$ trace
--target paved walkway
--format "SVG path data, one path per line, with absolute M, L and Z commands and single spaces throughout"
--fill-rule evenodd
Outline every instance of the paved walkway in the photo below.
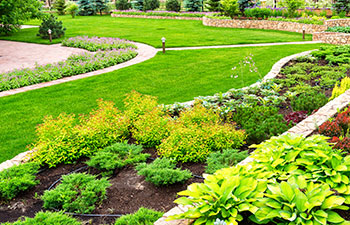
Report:
M 137 64 L 152 58 L 156 55 L 157 51 L 156 49 L 148 45 L 139 43 L 134 43 L 136 44 L 138 48 L 137 53 L 138 51 L 138 55 L 134 58 L 126 62 L 110 67 L 100 70 L 87 73 L 64 78 L 48 82 L 32 85 L 19 88 L 6 91 L 0 92 L 0 97 L 2 97 L 24 92 L 37 89 L 67 82 L 71 81 L 85 78 L 98 75 L 105 73 L 110 72 L 126 67 L 136 64 Z M 1 56 L 0 59 L 0 65 L 2 64 L 1 61 Z M 1 51 L 1 44 L 0 46 L 0 53 Z M 65 48 L 67 47 L 63 47 L 61 48 Z
M 40 65 L 61 61 L 66 59 L 72 54 L 79 53 L 87 51 L 82 49 L 76 48 L 72 48 L 64 47 L 59 44 L 52 45 L 48 45 L 28 43 L 8 41 L 0 40 L 0 73 L 10 71 L 15 69 L 28 68 L 34 68 L 37 62 Z
M 85 51 L 85 50 L 74 48 L 63 47 L 59 44 L 53 45 L 47 45 L 33 44 L 20 42 L 4 41 L 0 41 L 0 73 L 3 72 L 21 68 L 34 67 L 37 61 L 40 64 L 45 64 L 60 61 L 65 59 L 71 54 Z M 145 61 L 154 57 L 161 49 L 156 49 L 153 47 L 145 44 L 135 43 L 138 47 L 138 56 L 131 60 L 117 65 L 100 70 L 52 81 L 33 85 L 7 91 L 0 92 L 0 97 L 2 97 L 37 89 L 54 85 L 84 78 L 102 74 L 113 71 Z M 192 50 L 203 49 L 226 48 L 248 47 L 267 46 L 287 45 L 298 44 L 311 44 L 322 43 L 318 41 L 306 41 L 304 42 L 294 42 L 272 43 L 250 44 L 232 45 L 207 46 L 172 48 L 168 48 L 165 50 Z

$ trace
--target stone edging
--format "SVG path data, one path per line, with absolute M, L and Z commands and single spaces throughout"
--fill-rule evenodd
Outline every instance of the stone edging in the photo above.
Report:
M 335 115 L 338 111 L 346 107 L 350 102 L 350 89 L 338 97 L 329 102 L 321 108 L 315 113 L 311 115 L 281 135 L 289 134 L 299 134 L 304 136 L 308 136 L 331 117 Z M 153 225 L 188 225 L 194 222 L 190 220 L 186 220 L 164 221 L 168 216 L 185 212 L 186 208 L 180 205 L 173 208 L 169 211 L 163 215 L 163 217 L 156 221 Z M 307 51 L 309 52 L 304 52 L 283 58 L 275 64 L 270 72 L 265 76 L 263 80 L 274 78 L 279 72 L 282 67 L 289 61 L 299 56 L 308 55 L 305 53 L 309 53 L 312 51 Z M 250 163 L 255 159 L 248 157 L 238 164 L 243 165 Z M 247 88 L 260 84 L 258 82 L 246 88 Z
M 313 34 L 313 41 L 322 41 L 323 43 L 340 45 L 349 44 L 350 42 L 350 35 L 349 33 L 331 32 L 317 32 Z
M 111 13 L 111 17 L 116 17 L 133 18 L 140 18 L 157 19 L 170 19 L 187 20 L 202 20 L 202 17 L 188 17 L 172 16 L 174 17 L 168 16 L 155 16 L 139 15 L 135 15 L 117 14 Z

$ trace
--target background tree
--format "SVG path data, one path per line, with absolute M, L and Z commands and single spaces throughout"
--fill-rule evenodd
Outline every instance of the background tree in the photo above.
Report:
M 254 6 L 254 4 L 253 0 L 238 0 L 239 8 L 239 10 L 243 13 L 245 8 L 249 8 Z
M 0 24 L 2 24 L 0 27 L 0 34 L 4 34 L 7 35 L 19 29 L 22 24 L 26 21 L 32 18 L 38 18 L 42 15 L 40 11 L 41 6 L 41 2 L 38 0 L 0 0 Z
M 73 17 L 71 18 L 75 18 L 75 17 L 79 10 L 79 6 L 74 2 L 68 2 L 66 5 L 65 12 L 71 15 Z
M 78 5 L 79 3 L 79 15 L 86 16 L 90 15 L 94 15 L 96 11 L 95 10 L 93 2 L 89 0 L 79 0 Z
M 177 0 L 167 0 L 166 3 L 166 10 L 168 11 L 172 11 L 179 12 L 181 9 L 181 3 Z
M 221 0 L 220 2 L 222 6 L 223 11 L 225 14 L 226 15 L 231 17 L 232 18 L 237 15 L 239 14 L 239 5 L 237 1 L 238 0 Z
M 51 15 L 44 18 L 43 21 L 39 27 L 39 32 L 37 35 L 44 39 L 49 39 L 48 29 L 49 30 L 50 28 L 51 31 L 52 39 L 60 38 L 60 37 L 64 36 L 64 35 L 66 28 L 63 28 L 62 21 L 58 21 L 56 16 L 55 18 L 55 16 L 51 14 Z
M 154 10 L 158 8 L 159 8 L 160 4 L 159 0 L 144 0 L 144 8 L 145 12 L 147 10 Z
M 220 0 L 209 0 L 205 3 L 205 7 L 211 12 L 218 12 L 222 11 L 222 6 L 221 8 Z
M 102 11 L 106 10 L 107 8 L 107 6 L 108 0 L 94 0 L 94 6 L 96 11 L 100 13 L 101 17 L 102 15 Z
M 185 0 L 184 3 L 184 8 L 188 11 L 194 12 L 198 12 L 201 11 L 203 4 L 202 5 L 202 0 Z
M 116 9 L 121 10 L 127 10 L 131 8 L 131 4 L 127 1 L 129 0 L 116 0 L 115 5 L 116 5 Z
M 349 13 L 350 9 L 350 0 L 337 0 L 332 4 L 334 5 L 332 5 L 334 9 L 335 9 L 338 14 L 343 11 L 347 13 Z
M 54 7 L 57 11 L 58 15 L 64 15 L 65 13 L 66 4 L 65 0 L 56 0 L 54 3 Z

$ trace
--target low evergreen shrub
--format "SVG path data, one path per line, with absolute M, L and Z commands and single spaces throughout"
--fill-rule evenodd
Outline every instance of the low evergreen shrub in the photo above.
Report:
M 58 21 L 56 16 L 55 18 L 55 16 L 51 14 L 51 15 L 44 18 L 43 17 L 43 21 L 39 27 L 39 32 L 37 35 L 44 39 L 49 39 L 48 29 L 49 30 L 50 28 L 51 32 L 51 35 L 52 39 L 56 39 L 61 37 L 64 36 L 66 28 L 63 28 L 62 21 Z
M 35 216 L 34 218 L 30 218 L 26 217 L 20 219 L 15 222 L 11 223 L 7 222 L 8 223 L 1 223 L 4 225 L 81 225 L 82 223 L 68 215 L 67 215 L 62 212 L 51 212 L 45 211 L 47 212 L 38 212 Z
M 114 225 L 153 225 L 155 221 L 157 221 L 161 216 L 162 218 L 163 213 L 149 209 L 141 207 L 138 211 L 132 214 L 125 215 L 121 217 L 116 220 Z
M 249 155 L 247 151 L 240 151 L 236 149 L 226 149 L 221 152 L 214 152 L 210 154 L 209 155 L 206 162 L 207 164 L 206 169 L 206 173 L 212 174 L 216 172 L 218 170 L 236 165 L 238 163 L 248 157 L 248 155 Z

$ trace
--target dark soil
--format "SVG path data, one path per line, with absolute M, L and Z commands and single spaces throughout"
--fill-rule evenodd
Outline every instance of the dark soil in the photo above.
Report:
M 107 199 L 91 213 L 96 214 L 123 214 L 134 213 L 141 207 L 145 207 L 160 211 L 166 212 L 176 205 L 173 201 L 178 197 L 177 194 L 180 191 L 185 190 L 188 185 L 195 182 L 201 182 L 204 180 L 197 178 L 192 178 L 183 184 L 176 184 L 164 187 L 157 187 L 150 183 L 146 182 L 143 176 L 139 176 L 133 167 L 127 167 L 116 172 L 116 175 L 109 180 L 112 185 L 107 191 Z M 37 175 L 37 179 L 40 180 L 40 184 L 28 191 L 23 193 L 16 198 L 9 202 L 5 202 L 0 205 L 0 222 L 12 222 L 23 216 L 34 217 L 37 212 L 42 210 L 43 201 L 38 198 L 49 188 L 49 186 L 62 176 L 84 166 L 83 160 L 73 165 L 61 165 L 55 168 L 45 170 Z M 113 224 L 117 217 L 87 217 L 83 216 L 78 218 L 91 224 Z M 185 164 L 180 167 L 190 170 L 193 174 L 202 175 L 205 169 L 203 164 Z M 96 174 L 97 170 L 89 168 L 84 170 L 89 173 Z

